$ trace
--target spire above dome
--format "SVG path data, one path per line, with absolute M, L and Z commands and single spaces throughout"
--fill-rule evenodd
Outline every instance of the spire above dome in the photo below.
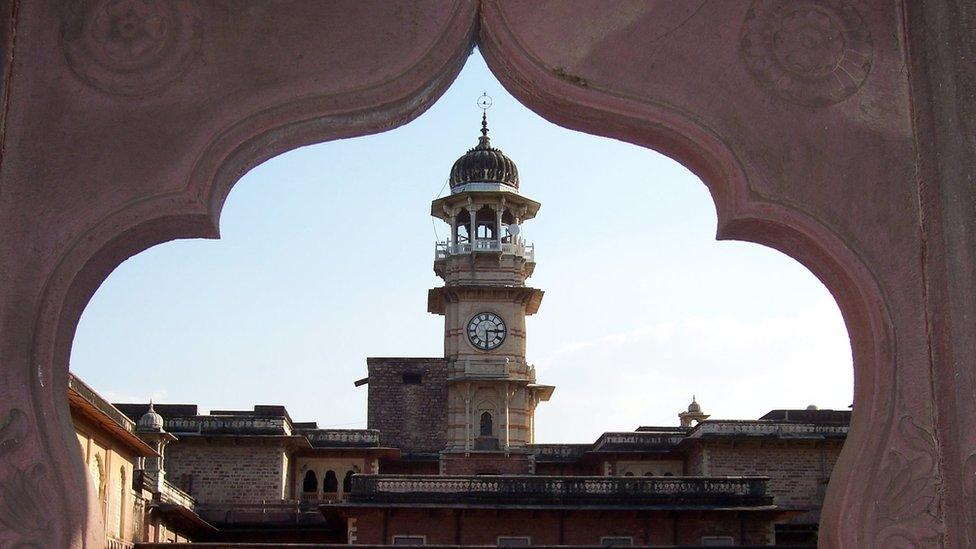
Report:
M 450 175 L 450 185 L 453 192 L 459 192 L 466 189 L 469 184 L 485 184 L 496 187 L 503 185 L 517 191 L 519 184 L 518 170 L 513 161 L 503 154 L 501 150 L 492 147 L 490 141 L 486 110 L 483 110 L 481 133 L 477 146 L 469 150 L 454 163 Z M 489 187 L 481 190 L 499 190 L 505 187 L 493 189 Z

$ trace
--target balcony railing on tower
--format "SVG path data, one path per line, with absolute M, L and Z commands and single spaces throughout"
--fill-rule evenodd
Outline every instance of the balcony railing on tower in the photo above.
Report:
M 482 252 L 490 252 L 520 257 L 534 263 L 534 244 L 500 242 L 496 239 L 477 239 L 472 242 L 465 242 L 453 244 L 449 241 L 436 242 L 435 247 L 435 260 L 445 259 L 451 256 Z

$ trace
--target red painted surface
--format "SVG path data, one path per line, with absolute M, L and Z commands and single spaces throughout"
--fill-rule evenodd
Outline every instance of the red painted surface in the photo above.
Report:
M 348 516 L 357 519 L 356 544 L 391 544 L 395 536 L 424 536 L 427 544 L 495 546 L 499 537 L 528 537 L 533 545 L 579 545 L 600 546 L 603 537 L 630 537 L 635 545 L 667 546 L 674 545 L 700 545 L 704 536 L 729 536 L 739 544 L 760 545 L 770 543 L 772 535 L 768 515 L 761 512 L 743 513 L 732 511 L 683 512 L 678 516 L 667 511 L 526 510 L 508 509 L 411 509 L 385 510 L 381 509 L 347 510 Z
M 976 546 L 976 333 L 975 127 L 976 113 L 976 15 L 965 0 L 938 2 L 825 1 L 800 3 L 754 2 L 601 2 L 472 1 L 407 3 L 344 1 L 250 2 L 240 6 L 182 0 L 157 4 L 87 0 L 72 3 L 10 1 L 0 6 L 0 73 L 0 440 L 0 483 L 9 488 L 0 503 L 0 532 L 0 543 L 48 547 L 97 546 L 97 513 L 87 510 L 88 487 L 64 398 L 69 351 L 79 316 L 95 289 L 120 262 L 146 248 L 175 238 L 216 237 L 222 201 L 243 172 L 267 158 L 304 144 L 382 131 L 415 118 L 451 83 L 475 40 L 502 83 L 531 109 L 564 126 L 652 147 L 673 157 L 697 173 L 712 192 L 719 218 L 718 236 L 766 244 L 798 260 L 823 281 L 840 305 L 852 339 L 855 369 L 855 404 L 852 429 L 828 488 L 821 534 L 823 546 Z M 148 20 L 165 22 L 122 42 L 112 31 L 121 6 Z

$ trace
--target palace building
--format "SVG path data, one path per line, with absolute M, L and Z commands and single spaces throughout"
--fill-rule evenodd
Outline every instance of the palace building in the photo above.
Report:
M 818 409 L 776 410 L 754 420 L 713 420 L 696 400 L 678 414 L 677 426 L 643 426 L 629 432 L 606 432 L 595 441 L 576 444 L 536 443 L 535 409 L 553 397 L 555 388 L 538 379 L 526 355 L 526 317 L 539 311 L 544 291 L 527 285 L 535 266 L 534 246 L 522 238 L 522 224 L 537 217 L 541 204 L 521 194 L 517 166 L 491 143 L 485 115 L 478 143 L 455 162 L 450 173 L 450 194 L 432 201 L 430 214 L 450 226 L 450 239 L 436 244 L 433 268 L 444 284 L 428 291 L 428 312 L 444 316 L 444 355 L 432 358 L 376 357 L 366 359 L 367 376 L 354 384 L 368 389 L 368 424 L 366 430 L 319 429 L 316 423 L 293 421 L 284 406 L 254 406 L 252 410 L 215 410 L 203 415 L 195 405 L 99 404 L 104 420 L 93 421 L 80 405 L 76 422 L 88 464 L 101 458 L 106 466 L 90 467 L 101 499 L 103 476 L 119 473 L 106 490 L 120 494 L 102 510 L 109 537 L 118 544 L 153 541 L 299 542 L 410 545 L 626 545 L 671 546 L 815 544 L 824 491 L 848 431 L 850 412 Z M 93 432 L 100 429 L 121 448 L 109 458 L 92 449 Z

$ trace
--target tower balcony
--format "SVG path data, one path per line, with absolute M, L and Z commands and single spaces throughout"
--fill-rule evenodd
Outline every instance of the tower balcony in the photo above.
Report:
M 534 244 L 502 242 L 496 239 L 477 239 L 472 242 L 465 242 L 453 244 L 449 241 L 443 241 L 435 243 L 435 261 L 447 259 L 452 256 L 465 255 L 476 253 L 492 253 L 517 257 L 521 258 L 528 262 L 535 262 Z

